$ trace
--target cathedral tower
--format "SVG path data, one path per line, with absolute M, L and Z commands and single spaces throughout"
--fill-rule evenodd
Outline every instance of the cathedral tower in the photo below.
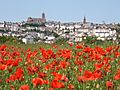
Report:
M 86 17 L 84 15 L 83 24 L 86 24 Z
M 45 13 L 42 13 L 42 19 L 45 19 Z

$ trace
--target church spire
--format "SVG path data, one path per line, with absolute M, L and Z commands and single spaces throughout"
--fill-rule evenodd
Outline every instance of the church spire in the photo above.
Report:
M 86 24 L 86 17 L 84 15 L 83 23 Z
M 45 19 L 45 13 L 42 13 L 42 19 Z

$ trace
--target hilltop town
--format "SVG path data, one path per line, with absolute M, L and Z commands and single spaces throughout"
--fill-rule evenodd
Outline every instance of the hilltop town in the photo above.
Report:
M 9 36 L 16 37 L 24 43 L 26 44 L 29 43 L 37 43 L 41 42 L 48 43 L 53 43 L 57 40 L 61 38 L 67 39 L 70 42 L 80 42 L 88 36 L 93 36 L 97 37 L 98 40 L 102 40 L 103 41 L 107 40 L 111 40 L 115 41 L 120 36 L 117 30 L 119 28 L 120 28 L 117 24 L 113 23 L 108 24 L 104 23 L 100 24 L 96 23 L 88 22 L 86 17 L 85 17 L 79 22 L 74 22 L 62 23 L 58 21 L 52 21 L 46 20 L 45 13 L 42 13 L 42 14 L 41 18 L 37 18 L 27 17 L 29 18 L 25 21 L 21 22 L 15 22 L 17 23 L 12 22 L 8 22 L 4 21 L 5 22 L 0 22 L 0 36 Z

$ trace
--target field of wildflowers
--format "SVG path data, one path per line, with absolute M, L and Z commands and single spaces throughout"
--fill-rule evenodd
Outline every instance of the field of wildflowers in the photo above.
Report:
M 84 44 L 85 43 L 81 43 L 73 44 L 69 43 L 68 45 L 57 45 L 53 44 L 44 46 L 45 45 L 37 46 L 33 45 L 32 48 L 24 48 L 24 46 L 18 47 L 11 45 L 0 45 L 0 90 L 120 90 L 120 46 L 118 45 L 109 45 L 105 47 L 94 45 L 92 47 Z

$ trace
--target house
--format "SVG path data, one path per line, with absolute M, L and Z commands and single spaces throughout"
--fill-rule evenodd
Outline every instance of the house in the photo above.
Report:
M 93 29 L 93 32 L 96 37 L 98 37 L 98 40 L 104 40 L 102 41 L 106 40 L 110 40 L 111 39 L 116 40 L 116 30 L 112 30 L 109 28 L 99 28 L 97 29 Z
M 42 39 L 44 39 L 45 35 L 44 33 L 37 33 L 39 38 Z
M 0 32 L 0 36 L 3 36 L 3 32 Z
M 26 44 L 30 43 L 28 44 L 34 43 L 34 38 L 30 36 L 26 36 L 28 37 L 22 38 L 22 42 L 24 42 Z
M 19 24 L 17 23 L 8 22 L 4 22 L 4 29 L 10 31 L 18 31 L 19 29 Z
M 3 36 L 10 36 L 10 33 L 3 33 Z
M 49 44 L 54 43 L 55 39 L 56 38 L 52 35 L 50 36 L 46 36 L 44 37 L 45 41 L 45 43 L 51 43 Z
M 0 22 L 0 30 L 4 30 L 4 23 Z

